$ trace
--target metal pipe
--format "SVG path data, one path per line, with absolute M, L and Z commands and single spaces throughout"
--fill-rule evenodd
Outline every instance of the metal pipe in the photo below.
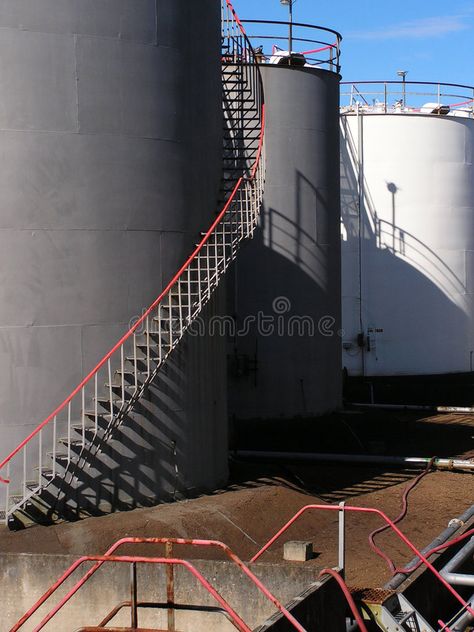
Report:
M 474 574 L 460 573 L 455 572 L 461 565 L 465 561 L 474 554 L 474 536 L 468 542 L 440 571 L 441 576 L 449 583 L 455 585 L 474 586 Z
M 357 169 L 358 211 L 358 215 L 357 219 L 358 223 L 358 233 L 357 237 L 358 241 L 358 280 L 359 302 L 359 331 L 362 342 L 360 346 L 361 354 L 361 365 L 362 375 L 365 376 L 365 331 L 363 319 L 363 272 L 362 249 L 363 219 L 365 187 L 364 177 L 363 148 L 364 120 L 360 112 L 359 102 L 357 108 L 358 147 L 357 148 Z
M 359 631 L 359 627 L 356 621 L 353 620 L 349 618 L 346 618 L 346 632 L 357 632 Z
M 430 551 L 448 541 L 466 524 L 474 517 L 474 505 L 473 505 L 460 516 L 450 521 L 448 527 L 421 551 L 425 555 Z M 397 573 L 384 587 L 385 589 L 394 590 L 398 589 L 408 576 L 408 574 L 402 573 Z M 417 556 L 407 565 L 408 569 L 417 565 L 420 560 Z
M 474 618 L 472 616 L 469 612 L 463 612 L 450 626 L 451 632 L 464 632 L 465 628 L 472 622 Z M 469 607 L 474 607 L 474 595 L 472 595 L 468 602 Z
M 387 410 L 401 410 L 424 411 L 443 413 L 467 414 L 474 413 L 474 407 L 443 406 L 416 405 L 398 404 L 393 404 L 348 402 L 349 407 L 350 406 L 361 408 L 369 408 Z
M 295 0 L 289 0 L 289 51 L 290 65 L 291 63 L 291 57 L 293 45 L 293 1 Z
M 132 562 L 130 569 L 130 580 L 131 602 L 131 628 L 137 628 L 138 626 L 137 586 L 137 566 L 135 562 Z
M 339 519 L 338 540 L 339 544 L 338 549 L 338 563 L 340 575 L 344 581 L 345 579 L 345 567 L 346 553 L 345 542 L 346 538 L 345 519 L 345 513 L 344 509 L 345 505 L 345 501 L 341 501 L 339 504 L 341 510 L 339 513 Z
M 290 460 L 311 462 L 360 463 L 379 465 L 418 466 L 427 466 L 432 459 L 425 457 L 383 456 L 377 455 L 355 454 L 332 454 L 287 452 L 271 451 L 258 451 L 238 450 L 233 453 L 237 458 L 248 459 L 281 460 L 286 461 Z M 432 464 L 433 468 L 439 469 L 458 470 L 465 470 L 474 471 L 474 461 L 449 458 L 435 458 Z

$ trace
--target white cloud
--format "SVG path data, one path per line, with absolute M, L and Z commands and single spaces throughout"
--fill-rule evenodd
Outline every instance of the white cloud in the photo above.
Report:
M 419 39 L 424 38 L 432 38 L 439 37 L 443 35 L 468 29 L 469 25 L 465 20 L 465 15 L 459 15 L 457 16 L 443 16 L 431 17 L 403 23 L 401 23 L 374 30 L 353 32 L 348 34 L 347 38 L 373 40 L 378 40 L 415 38 Z

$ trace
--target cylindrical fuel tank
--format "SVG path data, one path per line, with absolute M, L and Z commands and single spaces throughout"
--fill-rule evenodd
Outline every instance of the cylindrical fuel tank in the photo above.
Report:
M 119 0 L 97 2 L 70 0 L 5 0 L 0 6 L 0 150 L 2 166 L 0 173 L 0 438 L 2 458 L 69 394 L 79 381 L 128 329 L 130 323 L 156 296 L 189 255 L 201 230 L 208 228 L 216 213 L 222 161 L 220 11 L 219 0 Z M 215 486 L 226 479 L 226 458 L 224 373 L 219 358 L 225 359 L 225 346 L 201 340 L 186 342 L 166 376 L 169 393 L 153 403 L 131 430 L 110 486 L 118 485 L 126 462 L 128 481 L 126 497 L 136 495 L 135 501 L 185 487 Z
M 386 376 L 427 375 L 469 372 L 473 370 L 474 330 L 473 324 L 474 254 L 474 122 L 473 117 L 422 113 L 374 113 L 361 111 L 342 115 L 343 315 L 344 342 L 343 363 L 350 375 Z
M 237 325 L 231 348 L 231 411 L 237 419 L 288 417 L 323 414 L 337 407 L 341 398 L 340 274 L 339 85 L 339 75 L 330 71 L 312 68 L 268 64 L 262 67 L 266 105 L 266 181 L 261 224 L 252 243 L 243 249 L 237 261 L 233 295 Z

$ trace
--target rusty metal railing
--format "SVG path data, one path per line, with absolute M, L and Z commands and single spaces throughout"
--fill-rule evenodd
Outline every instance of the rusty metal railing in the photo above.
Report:
M 306 630 L 269 590 L 265 586 L 239 557 L 226 545 L 219 541 L 209 540 L 165 538 L 136 538 L 128 537 L 118 541 L 103 555 L 96 559 L 90 558 L 82 558 L 73 564 L 42 596 L 21 618 L 9 632 L 16 632 L 21 629 L 58 590 L 83 562 L 88 560 L 97 562 L 74 585 L 48 613 L 41 621 L 35 632 L 39 631 L 59 613 L 62 609 L 107 561 L 122 560 L 115 555 L 119 548 L 128 545 L 164 545 L 166 549 L 167 571 L 167 596 L 168 626 L 169 632 L 175 632 L 174 606 L 175 602 L 174 587 L 174 567 L 176 563 L 174 556 L 174 547 L 178 545 L 205 548 L 212 548 L 222 551 L 231 562 L 237 566 L 240 570 L 264 596 L 291 624 L 299 632 L 306 632 Z M 131 599 L 130 603 L 132 627 L 137 627 L 139 605 L 137 597 L 135 566 L 131 566 Z M 217 598 L 215 593 L 211 592 L 205 584 L 193 573 L 198 578 L 200 582 L 218 602 L 225 613 L 231 617 L 231 611 Z M 102 621 L 107 623 L 126 605 L 121 603 Z

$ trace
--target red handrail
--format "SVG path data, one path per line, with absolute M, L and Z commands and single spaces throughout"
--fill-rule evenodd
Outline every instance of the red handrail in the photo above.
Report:
M 337 44 L 330 44 L 321 48 L 320 48 L 301 52 L 302 55 L 308 55 L 316 53 L 321 52 L 335 48 L 337 48 Z
M 352 596 L 346 584 L 343 579 L 338 572 L 334 569 L 327 568 L 322 570 L 319 574 L 319 578 L 320 578 L 326 575 L 332 576 L 337 582 L 342 591 L 347 602 L 350 608 L 359 627 L 359 632 L 368 632 L 363 620 L 359 612 Z
M 45 427 L 70 404 L 74 398 L 94 377 L 99 371 L 137 330 L 162 301 L 183 273 L 197 257 L 210 238 L 212 234 L 227 212 L 243 182 L 243 176 L 237 182 L 227 202 L 193 252 L 156 299 L 128 331 L 100 361 L 61 404 L 47 417 L 5 458 L 0 463 L 0 471 Z M 265 107 L 262 102 L 261 109 L 261 128 L 257 155 L 251 171 L 249 179 L 254 181 L 262 156 L 265 127 Z M 230 1 L 226 0 L 227 6 L 232 13 L 243 34 L 247 38 L 245 30 Z M 8 484 L 10 479 L 0 476 L 0 483 Z
M 243 180 L 242 176 L 238 181 L 233 190 L 231 196 L 201 241 L 195 249 L 192 254 L 174 276 L 158 297 L 128 331 L 100 361 L 63 402 L 25 439 L 4 459 L 0 463 L 0 471 L 17 454 L 47 425 L 60 413 L 96 374 L 125 342 L 129 339 L 138 328 L 144 323 L 146 319 L 159 304 L 168 293 L 181 275 L 200 252 L 227 211 L 235 196 Z M 9 483 L 9 480 L 0 477 L 0 482 Z
M 243 35 L 247 37 L 247 35 L 244 27 L 233 6 L 230 0 L 226 0 L 226 3 L 228 8 L 231 12 Z
M 117 541 L 103 556 L 110 557 L 121 547 L 128 544 L 134 545 L 139 544 L 165 544 L 169 543 L 179 545 L 214 548 L 220 548 L 233 563 L 237 565 L 242 571 L 254 584 L 276 607 L 298 632 L 306 632 L 305 629 L 281 603 L 227 545 L 219 541 L 209 540 L 170 538 L 141 538 L 127 537 Z M 31 617 L 59 588 L 70 575 L 67 570 L 51 587 L 13 627 L 9 632 L 17 632 Z M 55 615 L 102 566 L 104 562 L 98 562 L 71 588 L 58 605 L 53 608 L 48 615 L 48 621 Z
M 448 548 L 463 541 L 469 537 L 474 536 L 474 529 L 472 529 L 467 531 L 461 535 L 455 538 L 433 548 L 429 550 L 425 553 L 426 557 L 430 558 L 433 554 Z M 402 568 L 396 568 L 393 574 L 410 574 L 417 570 L 423 563 L 422 561 L 418 561 L 415 565 Z
M 383 511 L 373 508 L 346 506 L 342 507 L 338 505 L 307 505 L 301 509 L 251 558 L 250 562 L 254 562 L 259 559 L 268 548 L 284 534 L 299 518 L 303 514 L 308 511 L 338 511 L 373 514 L 380 516 L 396 534 L 425 565 L 445 587 L 467 612 L 474 616 L 474 609 L 469 606 L 460 595 L 441 575 L 422 552 L 417 549 L 413 544 Z
M 227 613 L 236 627 L 243 632 L 252 632 L 250 628 L 246 624 L 219 593 L 191 563 L 185 560 L 174 558 L 154 558 L 127 556 L 83 556 L 73 563 L 65 574 L 68 578 L 78 567 L 87 562 L 92 561 L 104 563 L 157 564 L 183 566 L 189 571 L 219 604 Z M 48 614 L 35 628 L 33 632 L 39 632 L 49 622 L 53 615 Z M 61 607 L 64 605 L 61 601 Z M 13 632 L 14 628 L 9 632 Z
M 459 107 L 465 105 L 472 104 L 474 101 L 474 99 L 470 99 L 468 100 L 463 102 L 452 104 L 449 105 L 450 108 L 454 108 Z

